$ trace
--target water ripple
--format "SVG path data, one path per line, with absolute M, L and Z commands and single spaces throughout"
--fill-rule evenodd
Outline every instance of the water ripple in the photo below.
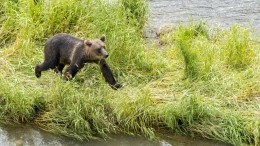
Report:
M 152 29 L 158 29 L 166 24 L 176 24 L 190 21 L 191 20 L 205 20 L 208 24 L 213 25 L 222 26 L 224 27 L 229 26 L 235 23 L 238 23 L 242 25 L 252 27 L 256 30 L 260 30 L 260 0 L 239 0 L 241 1 L 233 0 L 223 0 L 219 1 L 211 0 L 206 0 L 202 1 L 198 0 L 151 0 L 149 6 L 150 16 L 149 23 Z

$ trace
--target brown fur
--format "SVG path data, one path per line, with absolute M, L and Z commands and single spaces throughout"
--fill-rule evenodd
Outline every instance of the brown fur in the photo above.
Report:
M 95 63 L 100 64 L 101 70 L 103 75 L 108 83 L 112 86 L 116 86 L 116 88 L 120 88 L 122 86 L 116 82 L 113 76 L 112 72 L 104 60 L 109 56 L 106 50 L 105 42 L 105 38 L 103 35 L 100 39 L 90 40 L 84 40 L 80 39 L 68 34 L 62 33 L 54 36 L 47 40 L 45 45 L 44 52 L 44 61 L 41 65 L 36 65 L 35 70 L 35 74 L 38 79 L 41 75 L 41 72 L 50 69 L 54 69 L 56 73 L 61 73 L 65 65 L 69 65 L 64 74 L 65 79 L 70 79 L 74 77 L 79 70 L 83 67 L 85 63 Z M 102 66 L 100 63 L 102 59 Z

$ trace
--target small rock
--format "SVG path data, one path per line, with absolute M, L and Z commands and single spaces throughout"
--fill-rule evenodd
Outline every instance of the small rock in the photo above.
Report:
M 23 146 L 24 145 L 24 141 L 21 139 L 17 139 L 19 140 L 15 140 L 14 142 L 16 146 Z

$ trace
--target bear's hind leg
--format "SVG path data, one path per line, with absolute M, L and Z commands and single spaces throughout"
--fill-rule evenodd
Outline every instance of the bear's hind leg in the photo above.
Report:
M 49 69 L 55 69 L 58 64 L 58 60 L 57 62 L 58 59 L 54 59 L 56 60 L 53 60 L 49 62 L 44 61 L 43 63 L 39 65 L 39 64 L 35 66 L 35 74 L 38 79 L 41 75 L 41 72 Z
M 38 79 L 41 75 L 41 68 L 39 64 L 38 63 L 35 67 L 35 75 Z

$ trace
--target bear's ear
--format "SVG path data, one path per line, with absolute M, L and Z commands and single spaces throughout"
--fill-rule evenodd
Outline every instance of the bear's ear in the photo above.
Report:
M 101 41 L 105 42 L 105 35 L 102 35 L 100 38 Z
M 92 42 L 88 40 L 85 40 L 84 43 L 88 46 L 90 47 L 92 44 Z

